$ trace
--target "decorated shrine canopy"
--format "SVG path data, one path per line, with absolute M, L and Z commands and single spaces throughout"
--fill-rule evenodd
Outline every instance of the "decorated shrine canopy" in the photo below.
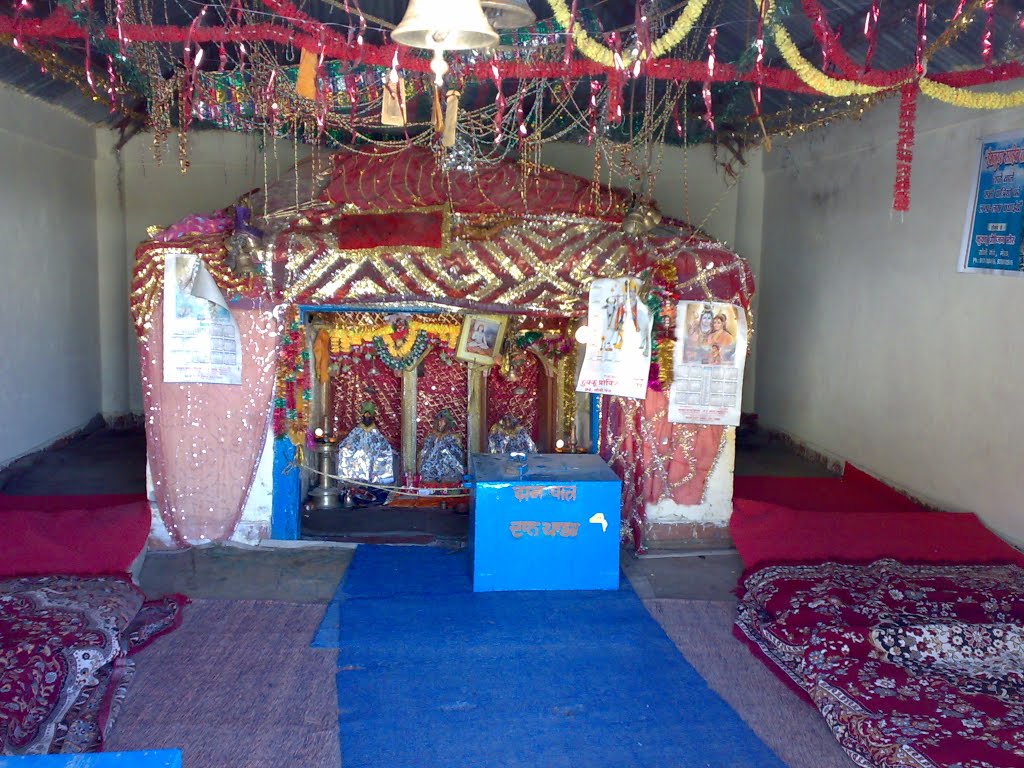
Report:
M 629 195 L 554 170 L 508 161 L 473 172 L 441 168 L 430 151 L 411 148 L 397 154 L 337 154 L 322 166 L 311 160 L 265 191 L 247 195 L 235 207 L 185 218 L 138 246 L 132 306 L 141 340 L 149 454 L 160 513 L 171 537 L 180 544 L 227 539 L 237 524 L 256 469 L 260 435 L 272 417 L 273 434 L 300 449 L 309 444 L 313 381 L 327 381 L 326 356 L 316 354 L 317 344 L 360 347 L 362 355 L 398 372 L 429 349 L 425 364 L 452 355 L 460 314 L 477 309 L 512 316 L 516 329 L 505 361 L 528 347 L 550 360 L 575 354 L 568 320 L 585 318 L 590 283 L 597 278 L 636 275 L 653 319 L 648 401 L 608 399 L 601 426 L 601 453 L 624 479 L 624 515 L 636 546 L 642 546 L 645 504 L 669 498 L 680 504 L 699 504 L 724 443 L 724 427 L 667 423 L 665 385 L 671 381 L 676 305 L 682 299 L 728 302 L 749 310 L 754 281 L 745 260 L 681 222 L 668 222 L 644 233 L 623 226 L 637 210 Z M 165 382 L 162 299 L 165 267 L 172 255 L 201 258 L 237 319 L 243 352 L 242 387 Z M 301 319 L 299 309 L 352 309 L 335 334 L 320 331 L 313 341 Z M 532 318 L 551 320 L 544 327 L 560 329 L 552 340 L 529 328 Z M 571 375 L 564 377 L 566 409 L 575 412 Z M 397 309 L 408 319 L 403 329 L 383 318 Z M 250 256 L 255 270 L 244 269 Z
M 151 312 L 165 249 L 180 245 L 204 255 L 208 267 L 227 293 L 301 305 L 434 306 L 483 309 L 538 316 L 583 316 L 591 279 L 643 273 L 665 301 L 708 298 L 748 306 L 754 283 L 745 260 L 683 223 L 662 227 L 642 237 L 628 237 L 621 226 L 631 204 L 628 195 L 567 174 L 510 161 L 481 168 L 480 173 L 441 170 L 432 152 L 412 147 L 401 154 L 335 154 L 332 166 L 314 175 L 309 200 L 297 203 L 273 189 L 244 201 L 253 207 L 256 225 L 263 230 L 263 276 L 238 278 L 227 269 L 224 242 L 232 235 L 235 218 L 229 210 L 187 218 L 140 246 L 135 285 L 135 315 L 142 321 Z M 281 182 L 281 188 L 294 187 L 294 177 Z

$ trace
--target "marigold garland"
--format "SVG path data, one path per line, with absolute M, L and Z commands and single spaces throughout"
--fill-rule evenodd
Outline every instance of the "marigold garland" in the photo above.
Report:
M 456 324 L 413 320 L 408 323 L 408 331 L 400 343 L 402 347 L 396 346 L 396 328 L 390 324 L 358 325 L 330 329 L 331 352 L 346 354 L 350 353 L 352 348 L 367 343 L 372 343 L 380 337 L 396 357 L 404 357 L 415 342 L 416 335 L 421 331 L 432 337 L 439 339 L 450 348 L 455 349 L 460 333 L 460 325 Z M 401 351 L 404 346 L 405 352 Z
M 608 67 L 616 66 L 615 52 L 592 38 L 580 24 L 572 24 L 571 14 L 565 0 L 548 0 L 556 20 L 565 30 L 571 30 L 573 41 L 580 52 L 591 60 Z M 667 32 L 650 46 L 650 59 L 659 58 L 678 46 L 689 34 L 707 6 L 709 0 L 689 0 L 681 15 Z M 630 54 L 619 57 L 623 67 L 628 69 L 636 60 Z

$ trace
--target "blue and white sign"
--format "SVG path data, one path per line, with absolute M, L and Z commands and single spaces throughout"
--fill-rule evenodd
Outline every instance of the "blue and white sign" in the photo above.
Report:
M 1024 161 L 1024 131 L 982 138 L 977 182 L 969 207 L 958 271 L 994 274 L 1024 275 Z

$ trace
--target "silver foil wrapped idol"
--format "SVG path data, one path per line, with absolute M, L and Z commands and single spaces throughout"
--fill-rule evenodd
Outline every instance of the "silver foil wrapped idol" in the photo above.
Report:
M 364 403 L 360 421 L 341 442 L 339 446 L 339 475 L 346 481 L 379 485 L 391 485 L 395 483 L 396 452 L 378 428 L 375 419 L 375 409 L 371 403 Z

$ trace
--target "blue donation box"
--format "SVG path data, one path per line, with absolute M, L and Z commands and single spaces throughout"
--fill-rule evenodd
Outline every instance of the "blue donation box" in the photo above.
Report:
M 473 454 L 469 486 L 473 489 L 469 541 L 474 591 L 617 589 L 619 585 L 619 562 L 621 481 L 599 456 L 591 454 L 531 454 L 525 455 Z

